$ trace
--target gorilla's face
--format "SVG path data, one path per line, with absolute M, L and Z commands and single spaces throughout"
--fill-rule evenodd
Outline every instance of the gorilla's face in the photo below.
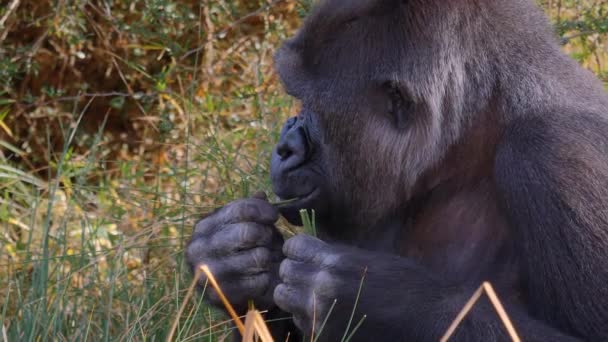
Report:
M 299 209 L 313 209 L 320 222 L 345 223 L 351 225 L 372 224 L 386 216 L 395 209 L 395 203 L 403 203 L 403 199 L 408 196 L 403 171 L 400 166 L 403 160 L 399 145 L 400 132 L 390 115 L 390 98 L 382 99 L 382 86 L 375 92 L 367 92 L 367 96 L 360 96 L 368 102 L 366 106 L 356 101 L 358 110 L 345 113 L 340 111 L 334 112 L 318 106 L 304 104 L 304 109 L 285 123 L 271 159 L 271 177 L 274 191 L 281 199 L 294 201 L 281 206 L 281 212 L 291 223 L 300 224 Z
M 297 116 L 289 119 L 283 127 L 279 141 L 272 154 L 271 167 L 271 177 L 274 191 L 281 199 L 294 201 L 281 206 L 281 212 L 291 223 L 300 224 L 299 209 L 314 209 L 320 223 L 348 223 L 349 226 L 371 224 L 381 219 L 395 209 L 395 203 L 403 203 L 405 192 L 403 172 L 400 166 L 402 161 L 399 141 L 403 133 L 391 115 L 391 109 L 396 106 L 385 85 L 374 86 L 358 90 L 360 95 L 339 109 L 332 105 L 325 106 L 302 98 L 303 108 Z
M 322 9 L 312 14 L 298 34 L 283 45 L 275 56 L 275 67 L 287 92 L 302 102 L 303 111 L 286 123 L 272 158 L 271 173 L 274 190 L 282 199 L 299 199 L 283 207 L 283 214 L 293 223 L 299 223 L 298 208 L 314 209 L 321 222 L 346 223 L 350 225 L 371 225 L 395 216 L 407 206 L 411 197 L 437 181 L 432 174 L 450 146 L 462 135 L 467 119 L 462 115 L 479 111 L 472 106 L 484 106 L 481 96 L 473 97 L 471 102 L 464 92 L 473 88 L 464 82 L 463 58 L 451 58 L 444 51 L 456 54 L 453 42 L 442 34 L 427 35 L 397 30 L 393 27 L 407 27 L 410 21 L 432 22 L 439 27 L 445 24 L 442 18 L 434 18 L 431 12 L 416 12 L 414 7 L 396 6 L 397 11 L 381 7 L 369 13 L 367 8 L 355 6 L 338 12 L 328 20 Z M 445 60 L 455 60 L 447 69 Z M 345 16 L 349 11 L 359 14 Z M 343 2 L 348 8 L 352 2 Z M 372 36 L 369 27 L 375 28 Z

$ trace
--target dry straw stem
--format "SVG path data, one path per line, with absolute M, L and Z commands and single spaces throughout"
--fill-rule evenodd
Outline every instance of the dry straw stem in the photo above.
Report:
M 439 342 L 447 342 L 448 340 L 453 334 L 459 325 L 464 319 L 479 299 L 484 291 L 490 300 L 513 342 L 517 342 L 521 341 L 513 325 L 493 288 L 489 282 L 484 282 L 476 291 L 459 313 Z
M 264 320 L 260 312 L 256 310 L 249 310 L 246 316 L 244 325 L 241 320 L 221 289 L 216 279 L 211 272 L 207 265 L 200 265 L 197 270 L 193 280 L 189 287 L 186 295 L 178 312 L 178 314 L 172 325 L 172 326 L 166 342 L 172 342 L 180 318 L 187 304 L 193 295 L 194 289 L 203 274 L 207 277 L 209 283 L 214 288 L 232 319 L 243 337 L 243 342 L 254 342 L 256 335 L 263 342 L 272 342 L 274 341 Z
M 173 341 L 173 337 L 177 327 L 180 318 L 186 306 L 193 294 L 193 290 L 203 273 L 207 276 L 208 281 L 215 290 L 222 301 L 232 319 L 233 319 L 242 336 L 245 331 L 245 327 L 232 306 L 227 299 L 213 275 L 210 271 L 207 265 L 200 265 L 197 270 L 194 278 L 189 288 L 185 298 L 179 310 L 176 318 L 173 323 L 172 327 L 166 341 L 169 342 Z
M 232 306 L 223 292 L 220 287 L 207 265 L 202 265 L 198 267 L 207 277 L 210 284 L 216 291 L 226 309 L 231 317 L 234 321 L 241 335 L 244 335 L 245 331 L 245 327 L 243 323 Z
M 272 342 L 274 341 L 266 324 L 262 316 L 259 311 L 255 310 L 249 310 L 246 316 L 245 323 L 245 332 L 243 335 L 243 342 L 251 342 L 256 341 L 255 337 L 257 336 L 263 342 Z

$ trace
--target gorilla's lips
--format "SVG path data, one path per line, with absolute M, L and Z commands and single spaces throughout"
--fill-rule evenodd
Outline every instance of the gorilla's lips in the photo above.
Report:
M 316 209 L 314 205 L 318 202 L 317 199 L 319 198 L 320 190 L 319 188 L 315 188 L 310 192 L 308 194 L 302 195 L 291 196 L 277 193 L 277 195 L 284 203 L 278 203 L 277 206 L 282 215 L 292 224 L 300 225 L 301 223 L 299 211 L 302 209 Z

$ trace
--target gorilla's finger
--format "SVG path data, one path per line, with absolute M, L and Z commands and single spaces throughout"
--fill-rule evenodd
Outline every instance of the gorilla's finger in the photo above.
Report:
M 234 252 L 258 247 L 267 246 L 271 244 L 273 237 L 273 228 L 255 223 L 236 223 L 224 226 L 210 238 L 209 244 L 213 251 L 219 255 L 227 255 Z
M 301 316 L 307 316 L 309 309 L 309 297 L 305 291 L 302 288 L 282 283 L 275 287 L 273 296 L 275 304 L 284 311 Z
M 315 272 L 315 268 L 311 265 L 296 261 L 288 259 L 284 259 L 280 265 L 279 272 L 279 276 L 283 283 L 296 285 L 303 286 L 313 280 Z
M 185 256 L 188 263 L 193 267 L 205 262 L 203 261 L 207 259 L 211 253 L 212 255 L 212 250 L 209 248 L 209 244 L 203 239 L 193 239 L 187 246 L 185 250 Z
M 225 278 L 232 278 L 243 275 L 252 275 L 269 271 L 273 263 L 276 263 L 276 256 L 268 248 L 262 247 L 255 248 L 229 255 L 221 256 L 216 254 L 216 251 L 207 250 L 209 245 L 206 241 L 200 239 L 192 242 L 186 249 L 186 257 L 189 264 L 194 267 L 205 264 L 209 267 L 211 271 L 218 279 Z
M 288 258 L 304 262 L 316 260 L 320 256 L 320 252 L 326 247 L 326 243 L 312 236 L 304 234 L 299 234 L 286 241 L 283 246 L 283 253 Z
M 198 222 L 195 227 L 193 235 L 195 238 L 201 236 L 207 236 L 212 234 L 223 225 L 241 222 L 255 222 L 263 224 L 272 225 L 278 220 L 279 214 L 278 209 L 271 205 L 268 201 L 254 198 L 243 199 L 232 202 L 223 207 L 213 214 Z
M 272 254 L 270 250 L 262 247 L 258 247 L 232 255 L 224 257 L 212 265 L 209 266 L 212 272 L 218 272 L 218 277 L 230 279 L 243 276 L 250 276 L 269 271 L 272 264 Z
M 265 224 L 273 224 L 278 220 L 279 216 L 278 209 L 265 200 L 254 198 L 238 200 L 227 205 L 220 213 L 222 223 L 226 224 L 240 222 L 255 222 Z
M 257 191 L 250 197 L 253 198 L 262 200 L 267 201 L 268 198 L 266 193 L 263 191 Z
M 261 296 L 266 292 L 271 283 L 271 276 L 267 273 L 262 273 L 252 276 L 246 276 L 222 283 L 219 284 L 223 292 L 231 303 L 236 303 L 245 302 L 249 299 Z M 219 302 L 220 300 L 219 296 L 215 290 L 208 286 L 207 290 L 208 292 L 208 298 L 214 302 Z

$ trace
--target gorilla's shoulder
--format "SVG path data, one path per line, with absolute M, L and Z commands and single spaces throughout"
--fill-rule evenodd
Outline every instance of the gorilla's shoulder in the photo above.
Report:
M 569 151 L 573 152 L 582 149 L 587 151 L 596 149 L 603 152 L 608 152 L 608 108 L 605 113 L 578 111 L 547 112 L 547 114 L 527 117 L 519 117 L 508 124 L 499 146 L 499 152 L 514 149 L 510 151 L 525 154 L 540 152 L 544 149 L 560 148 L 561 153 Z M 567 157 L 568 152 L 562 156 Z
M 571 187 L 575 188 L 600 187 L 608 189 L 608 113 L 580 112 L 573 111 L 519 118 L 510 123 L 507 127 L 497 149 L 495 164 L 495 175 L 499 183 L 508 179 L 518 184 L 502 184 L 508 187 L 522 185 L 522 181 L 533 179 L 538 182 L 564 189 Z

